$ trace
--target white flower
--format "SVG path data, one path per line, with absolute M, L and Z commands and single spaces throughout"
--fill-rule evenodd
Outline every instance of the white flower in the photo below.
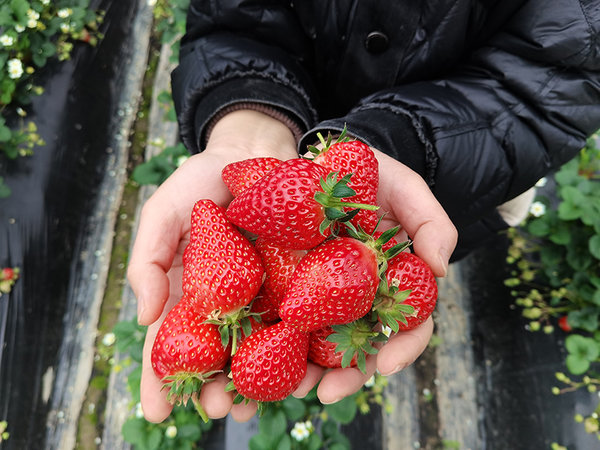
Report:
M 138 418 L 143 418 L 144 416 L 144 415 L 141 403 L 137 403 L 135 409 L 135 417 Z
M 294 427 L 290 433 L 293 438 L 298 441 L 302 441 L 308 438 L 314 429 L 312 423 L 309 419 L 308 421 L 295 423 Z
M 189 159 L 189 156 L 185 155 L 181 155 L 183 156 L 179 156 L 176 161 L 176 166 L 179 167 L 188 159 Z
M 72 13 L 72 9 L 70 8 L 63 8 L 57 11 L 57 13 L 58 17 L 63 18 L 63 19 L 69 17 Z
M 529 209 L 530 214 L 531 214 L 536 217 L 539 217 L 545 214 L 546 210 L 546 206 L 541 202 L 537 201 L 532 203 Z
M 375 384 L 375 377 L 374 375 L 370 377 L 364 384 L 365 387 L 370 388 L 374 386 Z
M 38 21 L 34 19 L 28 19 L 27 23 L 27 27 L 32 29 L 37 27 L 38 23 Z
M 23 32 L 25 29 L 25 27 L 19 24 L 15 25 L 15 30 L 19 33 Z
M 64 22 L 60 24 L 60 28 L 63 33 L 68 33 L 70 30 L 70 25 L 67 23 Z
M 545 186 L 547 182 L 547 178 L 545 177 L 543 177 L 537 181 L 535 185 L 537 187 L 543 187 Z
M 27 17 L 30 19 L 38 21 L 36 20 L 38 20 L 40 16 L 38 12 L 32 9 L 29 9 L 27 12 Z
M 15 58 L 8 60 L 8 69 L 9 77 L 13 79 L 17 79 L 20 78 L 23 73 L 23 67 L 22 63 L 19 59 Z
M 14 44 L 14 38 L 11 36 L 5 34 L 1 36 L 0 37 L 0 44 L 1 44 L 6 47 L 11 46 Z
M 110 332 L 106 334 L 105 334 L 102 340 L 103 345 L 108 346 L 112 346 L 116 341 L 116 337 L 114 333 Z
M 393 330 L 389 327 L 388 326 L 384 326 L 382 329 L 382 333 L 387 337 L 391 337 L 390 336 Z
M 50 2 L 50 0 L 41 0 L 41 3 L 44 5 L 48 5 Z
M 173 425 L 172 425 L 168 427 L 167 428 L 165 432 L 165 436 L 172 439 L 176 437 L 177 433 L 177 427 Z

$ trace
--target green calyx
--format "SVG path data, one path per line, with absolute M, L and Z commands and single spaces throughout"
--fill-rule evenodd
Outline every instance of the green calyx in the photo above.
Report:
M 250 336 L 252 329 L 250 319 L 252 317 L 259 322 L 261 321 L 260 314 L 250 312 L 250 307 L 246 306 L 234 312 L 221 316 L 220 311 L 214 310 L 204 322 L 217 325 L 221 339 L 221 343 L 225 349 L 231 343 L 231 353 L 232 357 L 236 353 L 238 344 L 242 338 L 241 330 L 244 336 Z
M 357 214 L 360 209 L 375 211 L 380 208 L 376 205 L 348 202 L 341 201 L 343 199 L 355 196 L 356 192 L 348 186 L 352 173 L 347 175 L 338 180 L 338 172 L 331 172 L 325 177 L 320 179 L 320 186 L 323 191 L 318 191 L 314 194 L 314 198 L 324 209 L 325 218 L 320 225 L 319 229 L 321 234 L 325 234 L 325 230 L 334 223 L 339 222 L 348 222 Z M 353 208 L 346 212 L 345 208 Z
M 357 366 L 361 372 L 366 373 L 366 354 L 375 354 L 379 351 L 373 344 L 377 342 L 383 342 L 388 339 L 384 334 L 373 330 L 373 324 L 364 319 L 360 319 L 347 324 L 332 326 L 334 332 L 327 337 L 327 341 L 336 343 L 336 352 L 343 352 L 341 365 L 343 369 L 349 366 L 356 355 Z
M 414 307 L 404 303 L 412 291 L 410 289 L 406 290 L 401 290 L 393 284 L 390 287 L 385 279 L 381 279 L 378 288 L 376 296 L 372 306 L 372 310 L 375 315 L 382 324 L 388 327 L 394 332 L 399 332 L 399 322 L 407 324 L 406 316 L 414 314 Z
M 370 234 L 363 230 L 360 226 L 356 227 L 350 223 L 345 223 L 347 233 L 351 237 L 359 240 L 374 250 L 377 256 L 379 277 L 383 278 L 387 269 L 389 261 L 400 253 L 411 246 L 413 242 L 409 240 L 396 244 L 383 252 L 383 246 L 393 238 L 400 230 L 399 226 L 391 228 L 383 232 L 379 237 L 375 238 L 373 234 Z M 375 228 L 376 231 L 382 218 L 380 218 L 378 223 Z
M 202 407 L 199 400 L 201 390 L 204 384 L 213 381 L 213 376 L 222 371 L 212 371 L 201 374 L 190 372 L 179 372 L 174 375 L 163 377 L 163 389 L 168 389 L 167 397 L 167 401 L 174 405 L 187 405 L 187 402 L 191 400 L 196 410 L 204 422 L 208 422 L 209 419 Z
M 317 156 L 322 153 L 326 151 L 334 144 L 342 142 L 347 142 L 351 139 L 347 135 L 347 129 L 345 124 L 344 127 L 340 135 L 336 139 L 334 143 L 333 138 L 331 132 L 329 132 L 326 140 L 321 133 L 317 133 L 317 136 L 322 146 L 322 149 L 317 148 L 316 146 L 310 145 L 306 148 L 313 156 Z

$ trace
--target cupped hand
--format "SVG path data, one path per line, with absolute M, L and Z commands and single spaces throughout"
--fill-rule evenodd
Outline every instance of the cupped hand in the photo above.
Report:
M 400 224 L 402 237 L 412 239 L 415 253 L 430 266 L 435 276 L 442 277 L 446 275 L 449 259 L 456 245 L 457 239 L 457 231 L 447 215 L 432 193 L 422 177 L 403 164 L 373 148 L 379 163 L 380 181 L 378 192 L 378 202 L 383 218 L 380 225 L 381 229 L 388 229 Z M 362 373 L 358 368 L 351 368 L 327 370 L 313 364 L 309 364 L 307 375 L 294 393 L 295 397 L 303 397 L 318 383 L 317 394 L 321 402 L 325 404 L 334 403 L 358 391 L 377 369 L 382 375 L 391 375 L 412 364 L 426 348 L 433 332 L 433 322 L 432 317 L 415 329 L 394 334 L 379 350 L 377 355 L 367 355 L 366 373 Z
M 143 325 L 149 325 L 144 346 L 141 385 L 141 403 L 146 419 L 152 422 L 160 422 L 167 418 L 173 407 L 168 403 L 160 381 L 155 375 L 151 365 L 150 353 L 156 334 L 167 313 L 181 299 L 182 258 L 183 252 L 189 241 L 191 211 L 195 202 L 206 197 L 225 207 L 232 198 L 221 178 L 222 169 L 231 162 L 259 156 L 270 156 L 283 160 L 297 157 L 295 140 L 287 127 L 280 122 L 265 115 L 254 111 L 238 111 L 227 115 L 214 126 L 205 151 L 191 157 L 170 176 L 147 201 L 143 207 L 128 270 L 128 279 L 138 301 L 138 322 Z M 200 401 L 209 418 L 221 418 L 230 412 L 237 420 L 247 420 L 255 411 L 254 403 L 233 406 L 233 394 L 224 391 L 227 378 L 222 374 L 203 387 Z

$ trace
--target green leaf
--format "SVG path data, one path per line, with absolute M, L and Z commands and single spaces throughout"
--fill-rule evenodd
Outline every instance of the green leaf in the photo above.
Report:
M 9 127 L 6 126 L 0 123 L 0 142 L 7 142 L 11 139 L 12 133 Z
M 274 408 L 268 408 L 259 420 L 259 433 L 252 437 L 250 441 L 252 450 L 267 449 L 278 449 L 281 442 L 287 434 L 287 420 L 284 412 L 280 409 L 272 407 Z
M 343 424 L 347 424 L 351 422 L 355 418 L 357 410 L 356 395 L 352 395 L 343 399 L 336 403 L 325 405 L 324 410 L 336 421 Z
M 593 361 L 597 359 L 600 354 L 598 343 L 594 339 L 575 334 L 567 337 L 565 341 L 565 346 L 568 352 L 573 355 L 576 355 L 589 361 Z
M 571 354 L 567 356 L 565 363 L 568 369 L 571 373 L 576 375 L 580 375 L 586 372 L 590 368 L 590 363 L 587 359 L 579 357 L 578 355 Z
M 589 239 L 588 244 L 589 250 L 591 255 L 595 257 L 596 259 L 600 259 L 600 235 L 596 234 Z
M 306 414 L 307 410 L 305 402 L 302 400 L 297 398 L 290 396 L 282 401 L 282 407 L 284 412 L 286 416 L 289 421 L 298 421 L 304 418 Z
M 121 430 L 123 438 L 125 441 L 138 447 L 143 449 L 148 448 L 146 436 L 147 436 L 147 423 L 144 419 L 138 418 L 129 418 L 123 425 Z
M 9 197 L 11 193 L 11 189 L 4 183 L 3 177 L 0 177 L 0 198 L 5 198 Z
M 198 423 L 189 423 L 178 426 L 177 430 L 177 437 L 183 439 L 190 441 L 196 442 L 201 438 L 202 434 L 202 429 Z
M 558 215 L 560 219 L 567 221 L 578 219 L 581 215 L 581 211 L 578 206 L 572 203 L 562 202 L 558 208 Z
M 573 310 L 568 313 L 568 321 L 573 327 L 582 329 L 588 331 L 592 332 L 598 329 L 599 321 L 598 322 L 599 311 L 595 308 L 589 308 L 585 308 Z
M 550 226 L 548 222 L 543 218 L 532 219 L 529 223 L 527 227 L 528 232 L 535 236 L 540 237 L 547 236 L 550 232 Z
M 158 427 L 152 427 L 149 432 L 147 436 L 147 448 L 151 450 L 156 450 L 160 449 L 164 434 L 162 430 Z

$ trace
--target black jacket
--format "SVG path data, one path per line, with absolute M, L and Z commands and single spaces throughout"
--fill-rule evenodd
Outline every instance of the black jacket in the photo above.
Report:
M 301 149 L 314 141 L 316 131 L 341 130 L 346 123 L 349 133 L 404 163 L 422 175 L 459 230 L 458 258 L 488 234 L 506 226 L 495 210 L 496 206 L 522 193 L 542 177 L 577 154 L 588 136 L 600 127 L 600 0 L 300 0 L 294 1 L 192 0 L 178 66 L 172 75 L 172 87 L 182 138 L 192 153 L 201 150 L 207 124 L 218 111 L 234 103 L 250 101 L 268 105 L 283 111 L 306 132 L 299 144 Z

